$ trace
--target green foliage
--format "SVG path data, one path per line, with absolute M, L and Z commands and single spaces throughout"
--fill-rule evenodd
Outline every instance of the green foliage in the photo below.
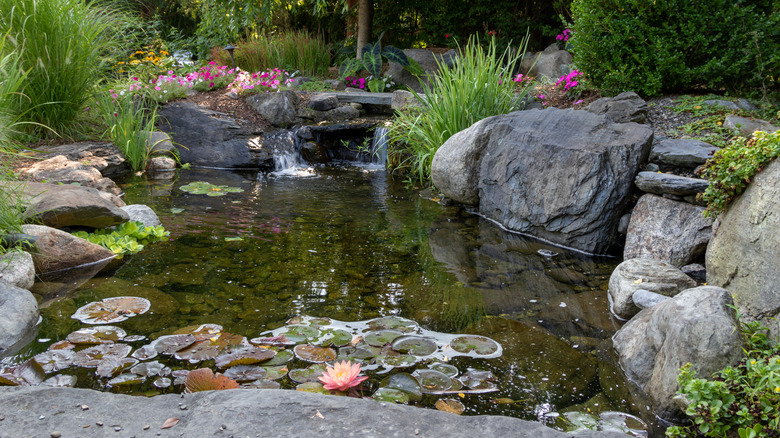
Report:
M 235 61 L 237 66 L 246 71 L 256 72 L 276 68 L 280 68 L 291 72 L 298 71 L 305 75 L 326 76 L 330 63 L 330 50 L 322 38 L 313 36 L 305 31 L 291 31 L 272 35 L 265 35 L 236 43 L 237 48 L 234 52 Z M 229 54 L 220 47 L 213 47 L 212 57 L 219 65 L 231 65 Z
M 361 59 L 351 58 L 344 61 L 339 68 L 339 77 L 342 81 L 353 75 L 362 69 L 366 70 L 370 76 L 368 83 L 369 90 L 373 92 L 380 92 L 384 91 L 388 83 L 388 79 L 380 77 L 383 63 L 382 57 L 387 58 L 391 62 L 396 62 L 412 73 L 418 75 L 423 73 L 422 69 L 417 62 L 412 60 L 405 55 L 402 50 L 391 46 L 386 46 L 383 51 L 381 44 L 382 35 L 379 39 L 375 44 L 366 44 L 361 51 Z
M 737 138 L 728 146 L 717 151 L 711 159 L 699 170 L 699 174 L 709 180 L 709 185 L 701 197 L 707 204 L 705 216 L 714 217 L 723 212 L 734 197 L 742 193 L 755 175 L 759 172 L 771 161 L 780 155 L 780 130 L 770 134 L 761 131 L 754 133 L 754 138 L 748 141 L 742 138 Z
M 11 102 L 14 113 L 25 121 L 30 121 L 47 126 L 58 132 L 65 133 L 72 131 L 72 123 L 83 110 L 92 86 L 100 77 L 103 71 L 101 55 L 112 42 L 112 15 L 89 4 L 84 0 L 0 0 L 0 33 L 8 35 L 8 42 L 0 56 L 7 56 L 11 51 L 20 54 L 19 66 L 28 73 L 18 95 Z M 34 125 L 36 130 L 43 132 L 40 126 Z
M 573 0 L 574 33 L 571 42 L 577 65 L 596 85 L 608 93 L 632 90 L 647 96 L 699 87 L 732 89 L 758 88 L 766 91 L 780 87 L 776 72 L 780 71 L 780 12 L 776 3 L 769 0 L 746 1 L 714 0 L 705 4 L 683 0 L 618 0 L 607 2 L 596 0 Z
M 452 135 L 487 117 L 508 113 L 514 110 L 530 88 L 525 86 L 517 93 L 513 93 L 514 83 L 509 79 L 518 59 L 505 50 L 500 56 L 496 53 L 496 43 L 493 39 L 485 50 L 476 38 L 472 38 L 463 49 L 456 65 L 451 69 L 441 64 L 438 75 L 432 77 L 430 86 L 424 86 L 424 98 L 414 94 L 422 102 L 423 108 L 408 108 L 397 113 L 388 134 L 391 144 L 389 165 L 396 170 L 408 170 L 420 183 L 427 184 L 430 178 L 432 160 L 439 147 Z
M 133 170 L 140 171 L 145 169 L 152 153 L 154 145 L 149 143 L 149 133 L 156 131 L 157 111 L 155 106 L 150 109 L 144 108 L 142 99 L 133 99 L 132 94 L 126 93 L 123 97 L 111 90 L 99 90 L 93 95 L 104 122 L 108 127 L 106 135 L 119 149 Z
M 100 245 L 110 250 L 119 256 L 127 254 L 133 254 L 142 250 L 144 246 L 155 242 L 166 241 L 170 233 L 165 230 L 163 226 L 147 227 L 140 222 L 131 221 L 120 225 L 114 230 L 107 229 L 97 230 L 91 234 L 84 231 L 74 232 L 73 235 L 87 240 L 92 243 Z
M 4 56 L 1 56 L 6 43 L 6 36 L 0 39 L 0 154 L 10 151 L 13 147 L 13 137 L 19 134 L 19 128 L 21 123 L 17 114 L 14 108 L 14 102 L 19 96 L 26 73 L 20 66 L 20 57 L 18 53 L 13 51 Z M 2 179 L 3 174 L 0 174 L 0 179 Z
M 698 436 L 718 437 L 733 436 L 735 431 L 742 438 L 761 436 L 780 436 L 780 345 L 774 344 L 767 338 L 766 328 L 755 322 L 742 324 L 742 332 L 746 341 L 745 357 L 734 367 L 728 367 L 716 373 L 711 380 L 696 378 L 690 364 L 683 367 L 678 378 L 680 386 L 678 393 L 686 397 L 689 404 L 685 412 L 691 418 L 693 425 L 688 427 L 675 427 L 667 429 L 667 436 Z

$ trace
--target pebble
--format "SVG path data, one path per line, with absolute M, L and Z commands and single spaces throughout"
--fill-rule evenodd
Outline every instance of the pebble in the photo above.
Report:
M 55 431 L 50 434 L 50 437 L 53 438 L 60 438 L 62 435 L 62 433 L 58 431 Z
M 143 428 L 143 430 L 147 430 L 150 429 L 150 425 L 145 425 Z
M 39 418 L 39 420 L 42 420 L 46 418 L 44 415 L 41 415 Z
M 180 410 L 185 410 L 187 409 L 187 405 L 181 405 L 179 406 Z
M 105 423 L 99 421 L 95 423 L 97 426 L 101 426 L 101 428 L 104 424 Z
M 84 411 L 89 410 L 89 406 L 85 405 L 81 405 L 80 407 L 82 411 Z
M 115 425 L 114 429 L 117 433 L 118 432 L 122 430 L 120 426 L 116 426 Z

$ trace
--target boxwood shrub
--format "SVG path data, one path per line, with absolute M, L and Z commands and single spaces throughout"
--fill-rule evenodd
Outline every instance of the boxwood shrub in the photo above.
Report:
M 594 84 L 608 92 L 635 91 L 646 96 L 700 88 L 736 90 L 743 91 L 747 88 L 777 91 L 780 83 L 780 2 L 769 0 L 573 0 L 574 36 L 570 41 L 577 67 L 592 79 Z

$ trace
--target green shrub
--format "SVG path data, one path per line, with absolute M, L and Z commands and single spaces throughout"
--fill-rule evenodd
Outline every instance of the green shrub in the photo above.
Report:
M 574 20 L 573 37 L 570 41 L 577 65 L 597 86 L 610 93 L 632 90 L 647 96 L 699 87 L 737 89 L 750 88 L 777 89 L 780 83 L 777 73 L 780 69 L 780 13 L 777 2 L 770 0 L 743 1 L 727 0 L 713 0 L 706 2 L 694 2 L 687 0 L 574 0 L 571 7 Z
M 709 184 L 704 193 L 699 198 L 708 204 L 704 214 L 709 217 L 714 217 L 723 212 L 734 197 L 742 193 L 755 175 L 759 172 L 771 161 L 780 155 L 780 130 L 770 134 L 760 131 L 755 133 L 751 140 L 746 141 L 742 138 L 737 138 L 728 146 L 719 150 L 705 164 L 698 173 L 709 180 Z
M 312 36 L 305 31 L 290 31 L 270 36 L 264 35 L 258 38 L 237 43 L 234 52 L 236 65 L 243 70 L 253 72 L 276 68 L 280 68 L 291 73 L 297 71 L 304 75 L 323 76 L 327 74 L 331 59 L 329 47 L 321 38 Z M 231 65 L 230 55 L 219 47 L 215 47 L 212 51 L 212 58 L 220 65 Z
M 101 54 L 111 42 L 112 16 L 92 6 L 85 0 L 0 0 L 0 33 L 8 34 L 9 42 L 2 56 L 13 50 L 20 54 L 20 65 L 28 74 L 18 95 L 13 101 L 14 112 L 25 120 L 45 125 L 58 132 L 69 132 L 73 121 L 82 112 L 92 86 L 102 74 Z
M 684 396 L 689 403 L 685 413 L 692 419 L 693 426 L 688 427 L 672 427 L 667 430 L 667 436 L 701 436 L 714 437 L 737 436 L 741 438 L 764 437 L 780 437 L 780 345 L 772 343 L 766 335 L 766 328 L 754 323 L 742 323 L 742 331 L 746 341 L 746 356 L 734 367 L 728 367 L 716 373 L 711 380 L 696 378 L 688 363 L 682 370 L 678 378 L 680 386 L 678 393 Z
M 119 256 L 127 254 L 133 254 L 139 252 L 148 244 L 168 240 L 169 232 L 165 230 L 163 226 L 146 227 L 143 223 L 131 221 L 120 225 L 114 230 L 107 229 L 97 230 L 91 234 L 84 231 L 74 232 L 73 235 L 87 240 L 92 243 L 100 245 L 110 250 Z
M 511 79 L 511 74 L 517 61 L 516 57 L 510 56 L 508 49 L 499 56 L 496 52 L 496 47 L 494 39 L 485 50 L 476 38 L 472 38 L 461 51 L 456 64 L 451 69 L 441 64 L 438 74 L 432 77 L 430 86 L 424 85 L 424 99 L 414 94 L 422 102 L 423 108 L 409 108 L 398 112 L 388 133 L 391 143 L 390 166 L 396 170 L 409 170 L 415 179 L 426 185 L 430 177 L 432 159 L 439 147 L 454 134 L 485 118 L 513 111 L 530 88 L 524 86 L 519 94 L 513 93 L 515 84 Z M 521 44 L 520 53 L 524 53 L 525 44 Z

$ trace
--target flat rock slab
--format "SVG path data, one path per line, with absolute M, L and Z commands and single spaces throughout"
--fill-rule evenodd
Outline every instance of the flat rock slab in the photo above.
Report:
M 685 177 L 677 175 L 646 171 L 639 173 L 635 179 L 635 183 L 640 190 L 659 195 L 670 194 L 678 196 L 686 196 L 693 195 L 704 192 L 710 183 L 706 180 L 702 179 Z
M 285 390 L 235 390 L 202 392 L 181 395 L 171 394 L 148 398 L 113 394 L 83 389 L 0 387 L 0 411 L 5 418 L 2 422 L 2 437 L 47 436 L 59 431 L 62 437 L 142 437 L 147 436 L 176 437 L 347 437 L 454 437 L 499 436 L 549 438 L 570 436 L 591 437 L 626 437 L 616 432 L 581 432 L 577 434 L 565 434 L 536 423 L 508 417 L 492 416 L 459 416 L 434 410 L 344 397 L 336 397 Z M 168 429 L 160 428 L 168 418 L 179 418 L 178 424 Z M 90 407 L 83 411 L 82 404 Z
M 652 148 L 650 159 L 651 162 L 687 168 L 694 168 L 707 162 L 719 148 L 705 142 L 693 139 L 668 139 L 660 142 Z
M 357 92 L 339 92 L 334 94 L 340 103 L 358 103 L 366 105 L 380 105 L 391 106 L 393 93 L 379 93 Z

